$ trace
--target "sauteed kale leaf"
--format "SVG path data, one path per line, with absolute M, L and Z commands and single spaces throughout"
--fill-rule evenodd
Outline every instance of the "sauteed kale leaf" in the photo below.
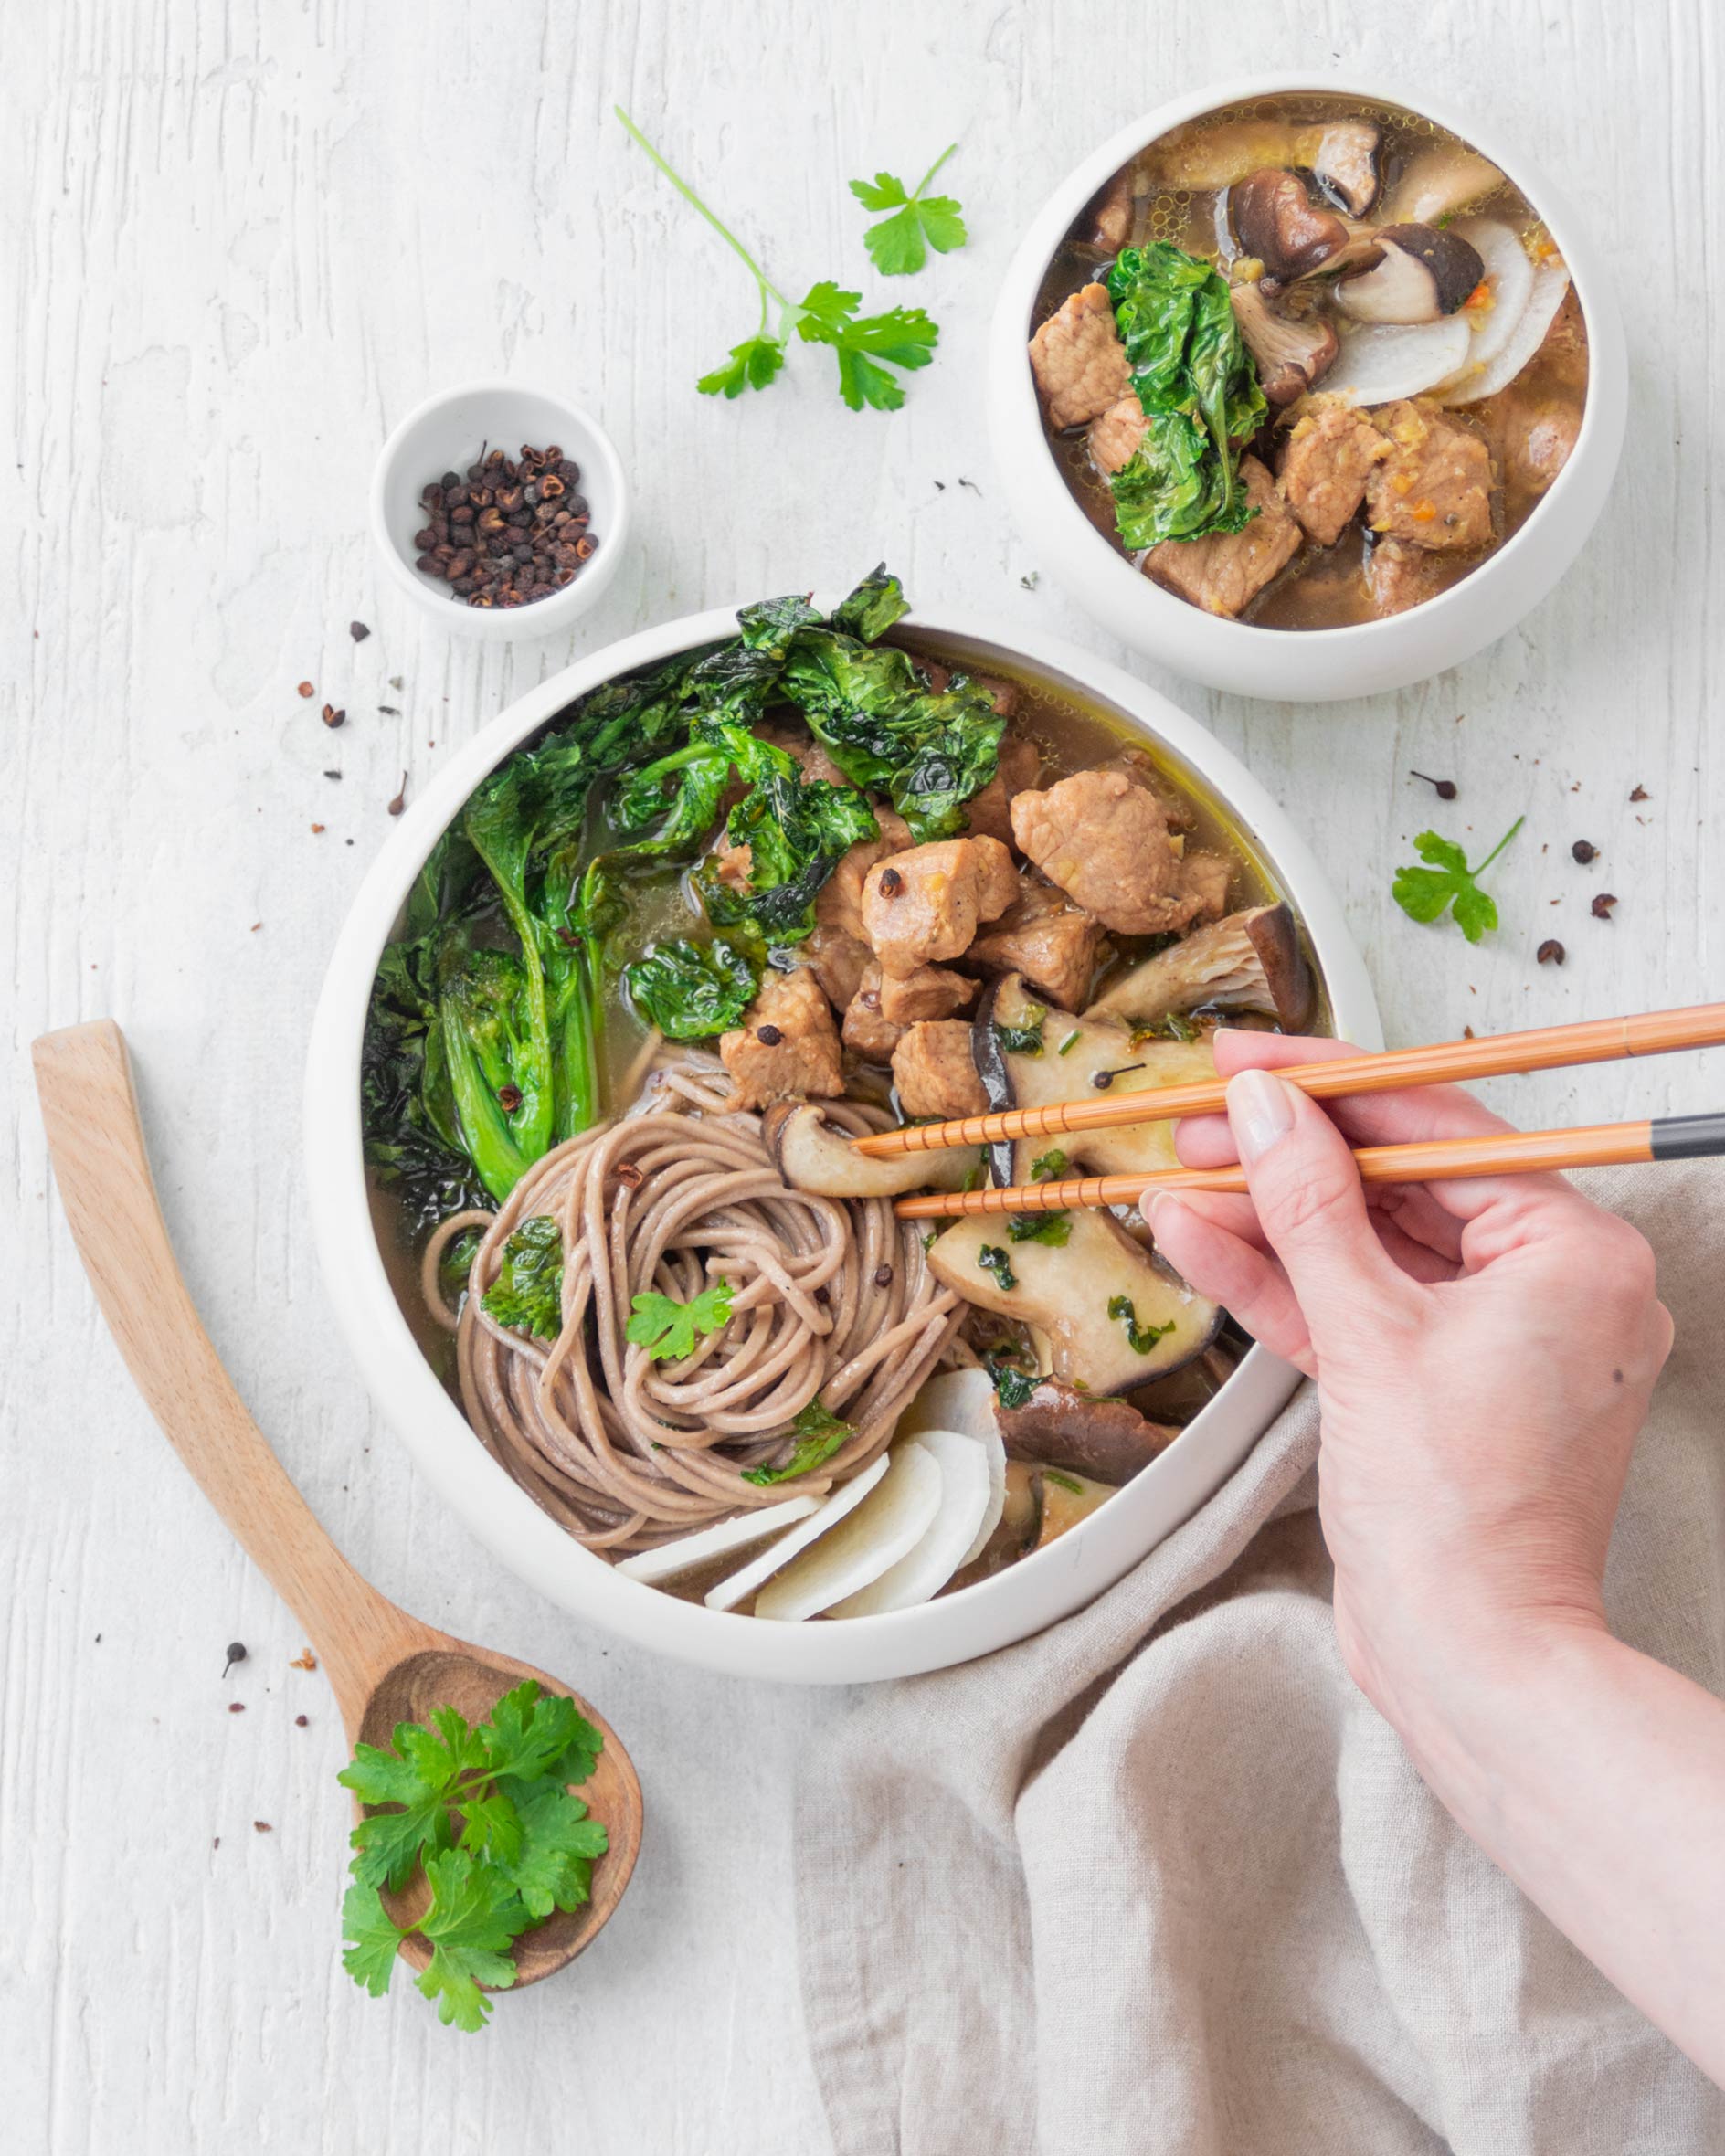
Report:
M 900 582 L 882 565 L 825 620 L 802 594 L 741 608 L 737 636 L 592 691 L 477 787 L 415 883 L 402 930 L 380 960 L 363 1050 L 362 1096 L 366 1157 L 421 1224 L 505 1198 L 526 1168 L 604 1113 L 600 1074 L 604 992 L 619 968 L 636 1009 L 670 1039 L 708 1039 L 737 1023 L 755 994 L 767 953 L 811 934 L 820 891 L 849 847 L 879 835 L 867 788 L 887 794 L 918 841 L 958 830 L 964 803 L 993 777 L 1003 723 L 986 692 L 960 673 L 938 688 L 910 654 L 877 641 L 907 610 Z M 621 951 L 644 880 L 662 889 L 666 866 L 685 867 L 715 939 L 641 935 Z M 846 781 L 808 777 L 786 742 L 800 717 Z
M 557 1337 L 562 1321 L 563 1244 L 556 1220 L 542 1214 L 526 1220 L 506 1239 L 497 1277 L 482 1297 L 483 1309 L 500 1325 L 552 1341 Z
M 1239 449 L 1263 421 L 1268 408 L 1254 367 L 1237 327 L 1224 280 L 1209 265 L 1164 241 L 1123 250 L 1106 280 L 1137 395 L 1149 424 L 1138 453 L 1110 481 L 1121 538 L 1134 551 L 1165 541 L 1240 531 L 1253 515 L 1237 477 Z

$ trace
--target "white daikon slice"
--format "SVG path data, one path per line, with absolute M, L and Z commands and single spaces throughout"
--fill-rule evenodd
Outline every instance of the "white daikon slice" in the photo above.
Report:
M 905 1556 L 865 1587 L 829 1607 L 828 1614 L 833 1618 L 858 1617 L 914 1606 L 930 1601 L 965 1562 L 994 1498 L 987 1452 L 979 1441 L 959 1432 L 930 1429 L 908 1442 L 934 1455 L 942 1477 L 940 1507 L 924 1535 Z
M 746 1513 L 618 1562 L 616 1571 L 650 1585 L 686 1574 L 713 1560 L 748 1547 L 811 1515 L 819 1508 L 820 1498 L 802 1495 L 757 1511 Z
M 816 1511 L 790 1527 L 780 1540 L 707 1593 L 704 1599 L 707 1607 L 725 1612 L 736 1608 L 795 1558 L 858 1507 L 887 1474 L 890 1455 L 884 1453 L 820 1503 Z
M 895 1432 L 897 1440 L 918 1435 L 925 1430 L 938 1429 L 962 1432 L 973 1436 L 999 1438 L 995 1387 L 985 1369 L 974 1368 L 943 1371 L 926 1380 L 900 1417 Z
M 888 1453 L 888 1472 L 862 1503 L 758 1591 L 754 1609 L 757 1618 L 798 1622 L 816 1615 L 871 1583 L 909 1552 L 930 1527 L 942 1504 L 942 1472 L 934 1455 L 914 1439 Z
M 1429 323 L 1410 325 L 1365 323 L 1350 326 L 1340 333 L 1339 354 L 1316 386 L 1322 393 L 1338 395 L 1355 404 L 1373 406 L 1419 395 L 1456 372 L 1466 357 L 1471 335 L 1467 322 L 1457 313 Z
M 1534 279 L 1533 265 L 1518 234 L 1509 227 L 1495 219 L 1471 218 L 1457 221 L 1449 228 L 1473 246 L 1482 259 L 1489 304 L 1464 306 L 1460 313 L 1471 325 L 1468 353 L 1456 379 L 1464 382 L 1472 369 L 1484 367 L 1502 351 L 1515 333 L 1532 295 Z
M 1559 263 L 1541 265 L 1532 271 L 1532 292 L 1515 331 L 1492 361 L 1476 374 L 1470 373 L 1455 386 L 1445 385 L 1442 401 L 1452 406 L 1477 401 L 1508 386 L 1538 351 L 1569 290 L 1570 279 L 1567 268 Z
M 942 1372 L 927 1381 L 901 1417 L 895 1432 L 900 1440 L 937 1428 L 962 1432 L 979 1442 L 986 1454 L 990 1487 L 989 1504 L 970 1547 L 955 1569 L 961 1569 L 979 1554 L 999 1524 L 1004 1509 L 1006 1454 L 999 1425 L 994 1385 L 984 1370 L 973 1368 Z

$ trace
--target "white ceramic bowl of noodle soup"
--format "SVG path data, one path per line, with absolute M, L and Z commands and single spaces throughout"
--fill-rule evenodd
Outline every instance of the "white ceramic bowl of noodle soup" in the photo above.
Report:
M 629 637 L 553 677 L 514 703 L 444 768 L 403 816 L 364 882 L 335 946 L 313 1023 L 307 1070 L 305 1131 L 307 1171 L 316 1245 L 336 1316 L 373 1396 L 437 1492 L 511 1569 L 569 1612 L 668 1655 L 727 1674 L 790 1682 L 837 1683 L 890 1678 L 955 1665 L 1017 1641 L 1074 1612 L 1119 1578 L 1212 1496 L 1244 1458 L 1298 1382 L 1292 1369 L 1256 1348 L 1169 1451 L 1060 1540 L 978 1584 L 916 1608 L 852 1620 L 779 1622 L 712 1611 L 631 1580 L 571 1538 L 490 1455 L 420 1351 L 387 1278 L 373 1223 L 362 1152 L 359 1085 L 362 1035 L 376 967 L 416 874 L 439 836 L 485 775 L 574 700 L 609 679 L 735 633 L 735 610 L 721 608 Z M 1249 840 L 1265 874 L 1303 920 L 1339 1032 L 1372 1048 L 1381 1044 L 1374 994 L 1338 902 L 1305 840 L 1244 767 L 1192 719 L 1127 673 L 1050 639 L 994 632 L 986 622 L 937 611 L 908 615 L 902 627 L 938 639 L 984 670 L 1002 664 L 1102 708 L 1154 747 L 1180 783 L 1217 802 Z
M 1621 322 L 1601 249 L 1591 230 L 1515 145 L 1472 118 L 1388 84 L 1301 74 L 1265 76 L 1212 84 L 1165 104 L 1115 133 L 1061 183 L 1033 219 L 1007 271 L 991 327 L 988 400 L 994 463 L 1021 531 L 1033 539 L 1037 558 L 1082 607 L 1131 647 L 1212 689 L 1279 701 L 1319 703 L 1402 688 L 1467 660 L 1508 631 L 1550 592 L 1572 562 L 1602 513 L 1620 459 L 1627 411 L 1627 366 Z M 1582 423 L 1573 451 L 1544 499 L 1510 539 L 1450 588 L 1399 615 L 1350 626 L 1300 630 L 1257 626 L 1211 615 L 1160 588 L 1096 528 L 1074 497 L 1049 446 L 1027 354 L 1042 280 L 1074 221 L 1116 171 L 1175 127 L 1216 111 L 1262 99 L 1318 93 L 1398 107 L 1448 130 L 1498 166 L 1540 214 L 1566 262 L 1587 324 L 1590 374 Z

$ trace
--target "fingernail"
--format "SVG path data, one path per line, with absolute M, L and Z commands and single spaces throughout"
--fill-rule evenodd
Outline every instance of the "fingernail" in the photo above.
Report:
M 1170 1192 L 1160 1190 L 1152 1195 L 1147 1218 L 1154 1236 L 1159 1236 L 1162 1231 L 1162 1224 L 1170 1210 L 1180 1210 L 1180 1200 Z
M 1229 1118 L 1243 1161 L 1248 1165 L 1257 1160 L 1293 1129 L 1293 1112 L 1286 1087 L 1272 1073 L 1259 1069 L 1249 1069 L 1236 1074 L 1228 1083 L 1226 1094 Z

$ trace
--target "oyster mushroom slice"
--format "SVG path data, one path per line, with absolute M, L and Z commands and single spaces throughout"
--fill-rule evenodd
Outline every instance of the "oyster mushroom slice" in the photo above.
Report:
M 1361 322 L 1401 324 L 1427 323 L 1455 313 L 1485 278 L 1485 265 L 1478 250 L 1455 230 L 1410 223 L 1381 227 L 1373 237 L 1383 257 L 1376 267 L 1342 281 L 1336 288 L 1336 302 L 1343 312 Z
M 1280 904 L 1247 909 L 1198 930 L 1121 976 L 1086 1012 L 1085 1017 L 1149 1026 L 1171 1015 L 1209 1008 L 1261 1011 L 1276 1018 L 1286 1030 L 1298 1033 L 1309 1020 L 1314 986 L 1290 907 Z
M 877 1160 L 857 1153 L 851 1140 L 811 1103 L 789 1101 L 773 1104 L 763 1116 L 762 1135 L 784 1182 L 789 1188 L 834 1198 L 889 1197 L 921 1189 L 960 1190 L 980 1168 L 980 1147 L 949 1147 Z
M 1124 1485 L 1177 1439 L 1179 1428 L 1151 1421 L 1125 1400 L 1095 1398 L 1048 1377 L 1038 1383 L 1023 1407 L 1000 1410 L 999 1421 L 1011 1458 L 1064 1469 L 1114 1485 Z
M 1329 322 L 1316 318 L 1302 322 L 1282 314 L 1268 302 L 1259 285 L 1239 284 L 1230 288 L 1230 301 L 1240 332 L 1254 360 L 1266 398 L 1272 405 L 1287 405 L 1310 389 L 1333 361 L 1339 349 L 1338 336 Z
M 937 1278 L 974 1304 L 1026 1324 L 1043 1337 L 1053 1377 L 1099 1397 L 1121 1393 L 1176 1369 L 1203 1352 L 1220 1327 L 1222 1312 L 1159 1263 L 1106 1211 L 1077 1209 L 1063 1216 L 1068 1231 L 1064 1244 L 1011 1241 L 1006 1216 L 968 1215 L 937 1237 L 927 1261 Z M 984 1249 L 1004 1251 L 1007 1264 L 980 1263 Z M 1002 1270 L 1010 1274 L 1012 1285 L 1001 1286 Z
M 1385 221 L 1434 224 L 1484 199 L 1505 183 L 1501 169 L 1459 143 L 1436 143 L 1415 153 L 1393 184 L 1381 209 Z
M 1326 196 L 1352 217 L 1364 217 L 1375 204 L 1381 185 L 1381 131 L 1374 122 L 1352 119 L 1301 130 L 1295 143 L 1295 162 L 1309 170 Z

